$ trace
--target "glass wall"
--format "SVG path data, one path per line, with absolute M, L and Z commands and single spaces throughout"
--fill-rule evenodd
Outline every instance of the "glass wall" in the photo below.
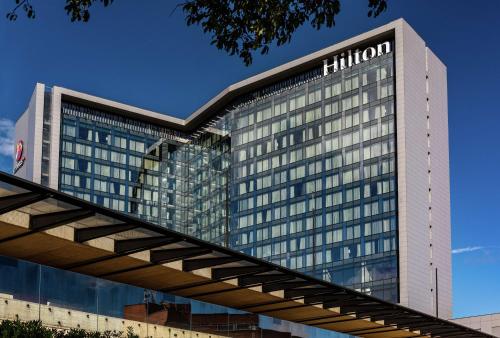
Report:
M 232 247 L 263 259 L 359 290 L 393 302 L 397 302 L 397 263 L 396 172 L 393 55 L 388 54 L 327 76 L 319 76 L 311 80 L 266 97 L 239 105 L 233 113 L 231 134 L 233 183 L 231 204 L 232 218 L 230 241 Z
M 137 215 L 149 221 L 158 223 L 160 210 L 159 205 L 160 170 L 161 154 L 160 147 L 163 138 L 169 136 L 169 131 L 139 122 L 110 115 L 84 107 L 63 103 L 62 108 L 62 118 L 60 160 L 60 190 L 76 196 L 113 209 Z
M 91 331 L 100 330 L 118 331 L 125 332 L 130 328 L 141 337 L 217 338 L 228 337 L 248 338 L 271 337 L 311 337 L 340 338 L 349 336 L 276 319 L 252 314 L 228 308 L 118 283 L 108 281 L 54 268 L 0 256 L 0 319 L 41 320 L 44 325 L 63 329 L 80 328 Z
M 393 53 L 389 53 L 327 76 L 318 68 L 237 99 L 215 118 L 189 135 L 163 127 L 125 118 L 74 104 L 63 103 L 60 162 L 60 190 L 111 208 L 133 214 L 152 222 L 218 244 L 225 245 L 266 260 L 394 302 L 398 300 L 396 149 Z
M 62 110 L 59 187 L 61 191 L 93 202 L 106 207 L 133 214 L 148 221 L 222 245 L 226 245 L 229 220 L 228 207 L 230 144 L 227 134 L 215 133 L 204 134 L 196 140 L 188 139 L 186 135 L 169 129 L 125 118 L 82 106 L 67 103 L 63 103 Z

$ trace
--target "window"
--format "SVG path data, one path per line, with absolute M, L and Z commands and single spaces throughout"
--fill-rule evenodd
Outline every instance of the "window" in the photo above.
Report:
M 347 92 L 358 88 L 359 86 L 359 78 L 357 73 L 346 77 L 344 81 L 344 91 Z
M 320 108 L 313 109 L 306 112 L 306 121 L 304 122 L 308 123 L 312 122 L 318 119 L 321 119 L 321 108 L 319 107 Z
M 351 128 L 351 127 L 359 125 L 359 114 L 360 113 L 356 112 L 351 114 L 346 114 L 344 121 L 344 127 L 342 128 Z
M 63 127 L 63 135 L 69 136 L 71 137 L 75 137 L 76 135 L 76 130 L 75 126 L 72 126 L 64 124 Z
M 376 65 L 371 65 L 366 68 L 362 75 L 362 80 L 363 86 L 364 86 L 368 84 L 376 82 L 376 81 L 380 80 L 380 68 Z
M 279 102 L 274 104 L 274 116 L 278 116 L 284 114 L 286 114 L 287 111 L 286 106 L 286 101 L 282 101 L 284 102 Z
M 342 229 L 338 229 L 333 231 L 333 242 L 341 242 L 343 239 L 343 234 Z
M 93 137 L 93 132 L 91 128 L 92 128 L 91 126 L 81 125 L 80 124 L 79 131 L 79 137 L 80 139 L 88 141 L 92 141 L 93 140 L 92 135 Z
M 73 152 L 74 144 L 72 143 L 73 142 L 63 141 L 63 151 L 69 152 Z
M 109 133 L 109 132 L 101 130 L 97 130 L 95 136 L 96 134 L 96 142 L 100 144 L 104 144 L 109 145 L 111 144 L 111 136 Z
M 272 128 L 272 133 L 273 135 L 286 130 L 287 128 L 286 119 L 282 119 L 282 120 L 274 122 L 273 121 Z
M 393 87 L 392 83 L 389 83 L 381 85 L 380 90 L 380 98 L 384 98 L 393 95 Z
M 256 122 L 258 123 L 268 119 L 272 117 L 272 114 L 271 107 L 266 107 L 261 110 L 257 111 L 256 116 Z
M 325 98 L 328 98 L 339 95 L 341 92 L 341 81 L 326 85 L 325 86 Z
M 295 114 L 291 116 L 290 117 L 290 128 L 293 128 L 301 126 L 303 123 L 303 114 L 301 113 L 297 113 L 299 114 Z
M 321 154 L 321 143 L 316 143 L 318 144 L 313 144 L 306 147 L 305 150 L 305 158 L 310 158 Z
M 362 94 L 363 100 L 363 104 L 366 104 L 370 102 L 376 101 L 379 97 L 378 98 L 377 87 L 375 86 L 369 86 L 371 87 L 364 88 Z
M 337 101 L 333 101 L 333 102 L 325 104 L 325 116 L 328 116 L 333 115 L 339 113 L 339 102 Z
M 342 99 L 342 106 L 343 110 L 346 110 L 360 106 L 359 105 L 359 95 L 357 94 L 346 98 Z
M 300 92 L 295 94 L 290 97 L 289 102 L 290 111 L 301 108 L 305 106 L 305 94 L 302 92 Z
M 130 150 L 142 153 L 146 152 L 145 151 L 145 144 L 142 142 L 131 140 L 130 141 Z
M 75 153 L 79 155 L 87 156 L 88 157 L 92 157 L 92 148 L 91 146 L 78 143 L 76 143 L 75 146 Z
M 308 104 L 312 104 L 321 101 L 321 88 L 322 87 L 319 86 L 315 87 L 309 88 L 308 100 Z

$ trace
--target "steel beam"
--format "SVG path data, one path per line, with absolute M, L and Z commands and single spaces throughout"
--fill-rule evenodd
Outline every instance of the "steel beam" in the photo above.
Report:
M 325 322 L 321 322 L 310 324 L 309 325 L 307 321 L 303 323 L 306 325 L 321 327 L 323 325 L 330 325 L 338 323 L 350 322 L 353 321 L 360 320 L 360 318 L 353 316 L 351 316 L 351 318 L 337 320 L 333 320 Z M 333 316 L 330 318 L 334 319 L 337 317 Z M 342 315 L 338 317 L 345 317 Z
M 272 270 L 268 267 L 264 266 L 246 266 L 242 267 L 216 268 L 212 269 L 212 278 L 216 280 L 231 277 L 237 277 L 250 274 L 266 272 Z
M 250 305 L 252 306 L 247 306 L 239 307 L 238 309 L 244 310 L 244 309 L 248 308 L 264 306 L 280 304 L 281 303 L 286 303 L 298 298 L 305 298 L 304 296 L 299 294 L 300 295 L 296 295 L 296 297 L 292 298 L 285 298 L 281 300 L 256 304 Z M 265 284 L 262 286 L 263 290 L 262 292 L 267 292 L 263 289 L 265 289 L 269 290 L 277 283 L 280 287 L 275 290 L 282 290 L 285 288 L 281 287 L 284 284 L 292 285 L 303 286 L 304 281 L 297 281 L 295 282 L 288 282 L 280 283 L 280 282 L 269 284 Z M 312 304 L 310 303 L 305 303 L 304 301 L 305 304 L 299 306 L 299 307 L 304 306 L 308 306 Z M 260 312 L 258 313 L 263 313 L 267 311 L 262 311 L 264 312 Z M 316 302 L 321 304 L 321 301 Z
M 106 278 L 106 277 L 124 273 L 135 271 L 151 267 L 155 266 L 156 265 L 152 263 L 148 263 L 146 264 L 129 268 L 127 268 L 111 272 L 101 274 L 95 276 L 101 278 Z M 115 259 L 118 256 L 114 256 Z
M 230 263 L 241 261 L 241 258 L 228 256 L 226 257 L 221 257 L 205 258 L 195 259 L 183 260 L 183 271 L 189 272 L 195 270 L 204 268 L 217 266 L 225 264 Z
M 69 210 L 51 213 L 36 215 L 30 215 L 29 231 L 14 235 L 6 238 L 0 239 L 0 243 L 6 242 L 32 235 L 41 231 L 47 230 L 93 216 L 94 214 L 92 211 L 84 209 L 78 209 L 74 210 Z
M 380 304 L 374 303 L 366 303 L 368 304 L 364 304 L 345 306 L 340 306 L 340 312 L 343 313 L 363 313 L 363 310 L 365 310 L 364 312 L 383 310 L 387 310 L 387 307 Z
M 381 316 L 383 321 L 384 320 L 388 323 L 393 324 L 399 326 L 411 326 L 411 324 L 428 323 L 429 323 L 429 319 L 421 317 L 422 318 L 406 319 L 398 319 L 384 318 L 388 316 Z
M 180 241 L 180 239 L 172 237 L 164 236 L 157 236 L 153 237 L 139 238 L 134 239 L 120 240 L 114 242 L 114 252 L 119 255 L 124 255 L 147 250 L 151 249 L 165 245 L 174 243 Z
M 304 303 L 309 303 L 307 304 L 316 303 L 322 303 L 338 301 L 343 301 L 356 299 L 355 295 L 348 294 L 344 292 L 340 292 L 338 293 L 330 294 L 326 294 L 307 296 L 304 297 Z
M 22 193 L 13 195 L 5 196 L 0 197 L 0 215 L 26 206 L 40 201 L 50 197 L 50 195 L 41 193 L 29 192 L 25 192 L 27 193 Z
M 335 301 L 325 301 L 323 305 L 324 308 L 346 307 L 349 306 L 359 306 L 368 302 L 370 302 L 368 300 L 355 297 L 357 298 L 352 299 L 348 299 Z
M 433 330 L 431 331 L 432 335 L 438 335 L 440 336 L 444 334 L 446 337 L 450 334 L 460 333 L 462 331 L 458 329 L 453 327 L 444 327 L 441 329 Z M 463 332 L 462 333 L 463 335 Z
M 30 224 L 29 229 L 33 232 L 43 231 L 74 222 L 93 216 L 94 212 L 90 210 L 81 208 L 80 209 L 66 210 L 57 212 L 35 215 L 30 215 Z
M 305 325 L 314 326 L 326 325 L 338 323 L 347 322 L 357 320 L 359 320 L 359 318 L 353 317 L 337 320 L 331 320 L 324 322 L 318 322 L 316 321 L 334 319 L 338 317 L 346 317 L 346 315 L 338 315 L 332 314 L 334 315 L 313 318 L 311 319 L 299 320 L 295 322 L 302 323 Z M 317 322 L 315 323 L 308 323 L 310 322 Z
M 263 292 L 267 292 L 265 293 L 276 291 L 283 290 L 291 288 L 302 287 L 311 285 L 311 283 L 306 281 L 292 281 L 290 282 L 286 282 L 270 285 L 264 285 L 263 288 Z
M 343 290 L 335 288 L 317 287 L 313 287 L 309 288 L 301 288 L 285 289 L 284 294 L 284 298 L 296 298 L 301 297 L 321 295 L 326 298 L 330 295 L 332 296 L 339 292 L 343 292 Z
M 373 328 L 357 330 L 343 331 L 341 332 L 343 333 L 356 336 L 359 335 L 363 335 L 363 336 L 367 335 L 384 333 L 388 332 L 397 331 L 401 330 L 399 328 L 387 327 L 382 327 L 380 328 Z
M 480 338 L 484 338 L 484 336 L 482 336 L 474 332 L 469 332 L 465 333 L 462 331 L 463 332 L 452 333 L 446 334 L 446 338 L 457 337 L 468 337 L 472 338 L 476 337 Z
M 152 237 L 114 241 L 114 254 L 112 254 L 83 261 L 68 265 L 63 269 L 72 270 L 86 266 L 95 264 L 114 259 L 130 254 L 150 249 L 154 247 L 175 243 L 181 240 L 176 238 L 164 236 L 158 236 Z
M 372 316 L 377 315 L 389 315 L 393 313 L 395 311 L 390 309 L 385 308 L 385 309 L 376 310 L 358 311 L 355 312 L 358 317 L 367 317 L 372 318 Z
M 409 319 L 413 319 L 418 320 L 422 318 L 421 316 L 412 316 L 407 313 L 402 311 L 397 311 L 399 312 L 390 315 L 384 316 L 373 316 L 371 317 L 375 319 L 373 320 L 383 320 L 388 319 L 393 320 L 397 320 L 400 318 Z
M 150 254 L 150 258 L 151 262 L 157 264 L 161 264 L 169 262 L 183 259 L 190 258 L 212 253 L 212 250 L 206 248 L 198 247 L 189 247 L 185 248 L 166 249 L 156 250 L 152 250 Z
M 239 277 L 238 281 L 238 285 L 242 286 L 257 285 L 282 281 L 288 281 L 294 279 L 294 277 L 283 274 L 279 273 L 281 274 L 271 274 L 253 275 L 241 277 Z
M 118 233 L 134 229 L 138 227 L 137 225 L 127 224 L 112 224 L 114 225 L 109 225 L 93 227 L 77 229 L 75 229 L 75 233 L 74 240 L 80 243 L 94 239 L 104 237 Z
M 437 323 L 435 324 L 423 326 L 415 325 L 408 325 L 410 330 L 413 331 L 419 330 L 420 332 L 425 333 L 432 333 L 432 330 L 435 329 L 442 328 L 442 324 L 439 324 Z

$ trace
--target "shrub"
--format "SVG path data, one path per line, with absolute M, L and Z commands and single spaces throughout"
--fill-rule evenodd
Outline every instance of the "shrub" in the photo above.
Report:
M 53 336 L 51 330 L 43 327 L 40 321 L 36 321 L 22 322 L 18 320 L 14 321 L 5 320 L 0 323 L 0 337 L 5 338 L 52 338 Z
M 122 332 L 112 331 L 99 332 L 95 331 L 88 331 L 81 329 L 71 329 L 67 330 L 63 329 L 50 329 L 43 326 L 41 321 L 32 321 L 22 322 L 18 320 L 14 321 L 10 320 L 0 321 L 0 338 L 120 338 L 124 337 L 129 338 L 139 338 L 139 336 L 134 333 L 132 328 L 128 326 L 126 335 L 124 336 Z

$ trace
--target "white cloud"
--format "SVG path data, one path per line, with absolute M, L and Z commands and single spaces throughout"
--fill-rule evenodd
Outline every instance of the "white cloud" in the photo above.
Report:
M 458 254 L 463 253 L 472 252 L 484 249 L 484 247 L 480 246 L 469 246 L 467 247 L 466 247 L 455 249 L 452 250 L 452 254 Z
M 5 118 L 0 118 L 0 156 L 7 156 L 12 157 L 14 152 L 14 139 L 15 125 L 13 121 Z

